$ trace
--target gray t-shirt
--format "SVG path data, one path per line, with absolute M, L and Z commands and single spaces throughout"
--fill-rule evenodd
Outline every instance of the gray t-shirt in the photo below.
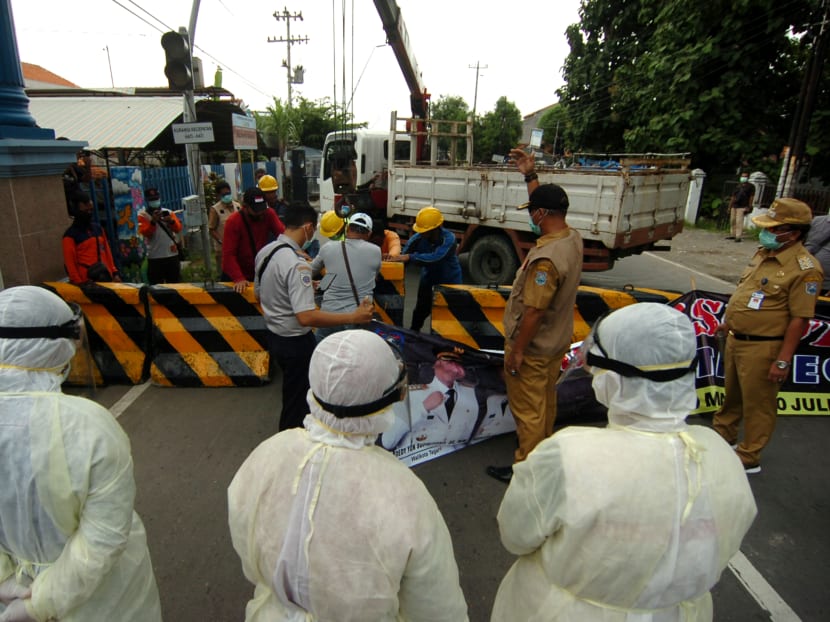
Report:
M 266 245 L 257 254 L 255 261 L 255 291 L 260 301 L 266 326 L 271 332 L 284 337 L 301 336 L 311 331 L 311 327 L 302 326 L 297 320 L 296 313 L 315 309 L 314 295 L 311 266 L 307 260 L 296 253 L 301 249 L 296 243 L 285 235 L 280 235 L 277 240 Z M 289 244 L 290 248 L 282 248 L 274 253 L 263 273 L 261 283 L 258 276 L 263 263 L 276 247 Z
M 330 242 L 323 245 L 311 265 L 313 273 L 317 274 L 325 267 L 327 286 L 323 294 L 321 310 L 333 312 L 347 312 L 355 310 L 357 306 L 343 255 L 342 242 Z M 346 250 L 352 275 L 359 300 L 363 300 L 367 296 L 371 297 L 375 286 L 375 281 L 381 267 L 381 251 L 378 246 L 362 239 L 346 239 Z

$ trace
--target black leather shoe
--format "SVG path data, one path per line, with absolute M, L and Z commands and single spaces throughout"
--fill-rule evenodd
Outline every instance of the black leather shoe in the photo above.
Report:
M 496 466 L 488 466 L 486 469 L 486 473 L 490 476 L 505 483 L 510 483 L 513 473 L 512 466 L 506 466 L 502 467 Z

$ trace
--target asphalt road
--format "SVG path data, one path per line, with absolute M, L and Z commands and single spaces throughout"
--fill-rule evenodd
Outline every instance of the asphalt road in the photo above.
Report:
M 166 621 L 221 622 L 243 619 L 245 603 L 252 594 L 230 542 L 227 524 L 226 489 L 239 465 L 254 447 L 276 431 L 280 402 L 277 383 L 259 388 L 217 389 L 178 389 L 149 386 L 100 388 L 95 399 L 113 410 L 131 438 L 138 489 L 136 506 L 145 523 Z M 830 437 L 830 417 L 782 417 L 764 460 L 764 471 L 750 479 L 760 512 L 744 543 L 734 571 L 727 569 L 713 592 L 716 621 L 792 620 L 817 621 L 830 619 L 830 597 L 826 588 L 830 550 L 827 528 L 830 523 L 827 441 Z M 449 526 L 472 622 L 486 622 L 500 581 L 514 559 L 501 547 L 495 518 L 505 487 L 483 473 L 486 465 L 509 463 L 516 437 L 508 434 L 414 468 L 435 498 Z M 586 283 L 608 287 L 629 284 L 680 291 L 689 290 L 692 277 L 698 289 L 729 292 L 729 284 L 666 262 L 663 258 L 646 255 L 624 259 L 612 272 L 586 275 Z M 416 272 L 407 271 L 408 291 L 415 292 Z M 708 421 L 692 417 L 692 423 L 707 425 Z M 583 425 L 599 425 L 603 422 L 579 422 Z

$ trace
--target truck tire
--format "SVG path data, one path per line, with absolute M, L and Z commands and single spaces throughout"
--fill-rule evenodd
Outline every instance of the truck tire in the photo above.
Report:
M 499 285 L 512 283 L 519 265 L 518 258 L 512 244 L 509 239 L 501 235 L 486 235 L 473 242 L 469 258 L 469 273 L 474 283 L 480 285 Z

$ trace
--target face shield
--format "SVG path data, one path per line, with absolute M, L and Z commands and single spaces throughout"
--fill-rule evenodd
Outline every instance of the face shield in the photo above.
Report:
M 655 303 L 638 303 L 618 310 L 597 321 L 582 347 L 584 366 L 594 377 L 592 384 L 598 400 L 608 408 L 610 422 L 622 425 L 635 425 L 640 428 L 659 430 L 682 424 L 688 414 L 696 405 L 695 379 L 696 357 L 696 340 L 693 327 L 687 316 L 669 306 Z
M 76 346 L 75 341 L 80 338 L 82 330 L 82 316 L 80 307 L 68 304 L 55 294 L 43 288 L 32 286 L 19 286 L 0 292 L 0 391 L 55 390 L 68 372 L 68 365 L 75 352 Z
M 376 334 L 366 330 L 347 330 L 332 334 L 318 344 L 311 359 L 309 371 L 309 402 L 314 416 L 323 420 L 326 425 L 341 432 L 351 434 L 378 434 L 390 425 L 394 416 L 390 405 L 405 399 L 408 383 L 405 362 L 396 347 Z

